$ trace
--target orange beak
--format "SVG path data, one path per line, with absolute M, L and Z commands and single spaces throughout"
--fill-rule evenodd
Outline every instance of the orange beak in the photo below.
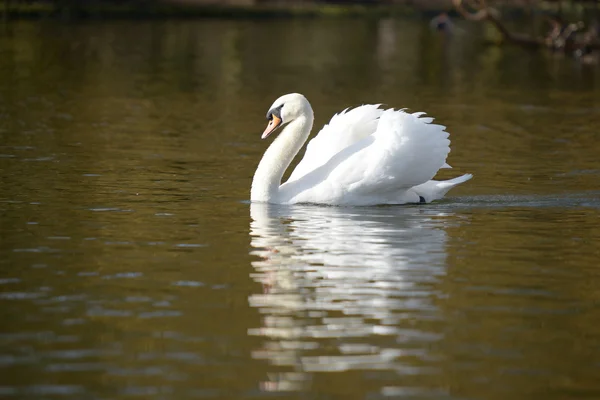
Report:
M 261 137 L 261 139 L 265 139 L 266 138 L 275 130 L 281 125 L 282 120 L 276 116 L 272 114 L 272 119 L 269 121 L 268 125 L 263 133 Z

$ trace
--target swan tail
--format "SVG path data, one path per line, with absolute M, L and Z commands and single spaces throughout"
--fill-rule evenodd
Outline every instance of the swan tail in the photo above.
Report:
M 435 200 L 438 200 L 444 197 L 448 191 L 454 187 L 471 179 L 474 176 L 471 174 L 464 174 L 462 176 L 448 180 L 441 181 L 431 180 L 423 184 L 414 187 L 411 189 L 428 203 Z

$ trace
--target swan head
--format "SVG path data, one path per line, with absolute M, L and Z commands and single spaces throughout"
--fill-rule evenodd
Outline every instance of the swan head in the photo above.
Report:
M 292 93 L 281 96 L 277 99 L 268 110 L 266 117 L 269 122 L 267 127 L 261 136 L 262 140 L 266 138 L 278 128 L 292 121 L 301 116 L 305 116 L 312 113 L 312 109 L 307 99 L 302 94 L 296 93 Z

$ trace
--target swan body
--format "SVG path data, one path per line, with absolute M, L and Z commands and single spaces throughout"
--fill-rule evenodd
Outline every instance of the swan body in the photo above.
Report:
M 445 181 L 431 180 L 440 168 L 450 168 L 446 161 L 450 148 L 449 134 L 444 126 L 433 124 L 433 118 L 423 117 L 424 113 L 408 113 L 403 110 L 382 109 L 377 105 L 364 105 L 336 114 L 308 145 L 304 156 L 285 183 L 281 184 L 283 174 L 308 138 L 314 122 L 313 111 L 307 99 L 301 94 L 294 93 L 282 96 L 275 101 L 267 114 L 269 124 L 261 137 L 264 139 L 281 126 L 286 126 L 263 155 L 254 176 L 251 189 L 251 201 L 281 204 L 310 203 L 333 205 L 357 205 L 400 204 L 429 202 L 440 199 L 453 187 L 472 178 L 471 173 Z

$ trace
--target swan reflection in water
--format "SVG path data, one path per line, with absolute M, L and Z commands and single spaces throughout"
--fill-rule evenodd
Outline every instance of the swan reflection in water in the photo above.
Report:
M 401 374 L 417 373 L 427 367 L 428 345 L 439 339 L 438 333 L 431 330 L 431 321 L 441 319 L 434 300 L 441 295 L 437 282 L 445 274 L 446 252 L 446 228 L 450 215 L 439 208 L 403 207 L 344 208 L 309 206 L 287 206 L 252 203 L 251 208 L 251 224 L 250 229 L 252 252 L 258 258 L 253 263 L 252 279 L 262 284 L 263 292 L 249 296 L 250 306 L 257 308 L 262 315 L 262 326 L 249 330 L 249 334 L 265 337 L 266 341 L 253 355 L 280 367 L 263 385 L 264 390 L 299 390 L 307 384 L 313 373 L 328 371 L 367 370 L 387 370 Z

